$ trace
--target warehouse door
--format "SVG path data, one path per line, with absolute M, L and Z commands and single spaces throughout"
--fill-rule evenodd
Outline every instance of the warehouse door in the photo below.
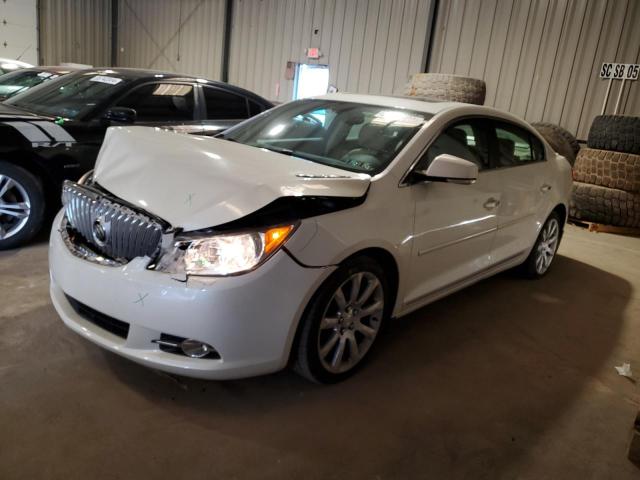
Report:
M 329 69 L 328 65 L 307 64 L 298 64 L 295 75 L 293 100 L 326 94 L 329 86 Z

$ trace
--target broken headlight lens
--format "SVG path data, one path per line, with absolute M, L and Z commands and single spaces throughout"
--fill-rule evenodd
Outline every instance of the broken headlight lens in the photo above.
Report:
M 252 270 L 265 261 L 280 248 L 295 229 L 295 225 L 287 225 L 246 232 L 213 235 L 209 236 L 177 237 L 170 251 L 164 252 L 157 265 L 157 270 L 175 273 L 182 273 L 195 275 L 224 276 L 242 273 Z

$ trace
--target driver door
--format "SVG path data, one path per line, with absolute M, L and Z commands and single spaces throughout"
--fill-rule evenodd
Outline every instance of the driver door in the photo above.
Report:
M 496 208 L 500 200 L 500 193 L 495 184 L 487 174 L 489 166 L 489 147 L 487 129 L 490 125 L 478 119 L 460 121 L 450 126 L 433 142 L 416 166 L 415 170 L 425 170 L 436 156 L 445 153 L 476 163 L 480 171 L 477 180 L 471 185 L 430 181 L 415 183 L 409 187 L 415 206 L 415 220 L 409 286 L 404 303 L 410 308 L 412 304 L 417 304 L 472 280 L 480 272 L 490 267 L 492 246 L 496 234 L 497 222 Z

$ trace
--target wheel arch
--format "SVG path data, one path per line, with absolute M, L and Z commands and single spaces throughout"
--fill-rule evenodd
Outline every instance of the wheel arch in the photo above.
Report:
M 380 264 L 385 272 L 388 281 L 390 285 L 390 313 L 394 311 L 398 295 L 399 281 L 399 268 L 395 257 L 386 249 L 379 247 L 367 247 L 351 254 L 340 262 L 340 265 L 355 258 L 364 256 L 371 258 L 375 261 Z

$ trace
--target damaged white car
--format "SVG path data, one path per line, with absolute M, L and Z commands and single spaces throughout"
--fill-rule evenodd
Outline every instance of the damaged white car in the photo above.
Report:
M 220 138 L 194 137 L 141 127 L 110 128 L 93 174 L 77 183 L 66 182 L 63 193 L 64 207 L 55 220 L 50 243 L 51 295 L 56 309 L 69 328 L 106 349 L 147 366 L 182 375 L 212 379 L 236 378 L 273 372 L 291 364 L 306 377 L 323 383 L 341 380 L 360 366 L 376 339 L 383 323 L 500 271 L 517 266 L 530 277 L 543 276 L 550 267 L 562 235 L 571 184 L 570 166 L 526 122 L 488 107 L 387 97 L 337 94 L 285 104 L 230 129 Z

